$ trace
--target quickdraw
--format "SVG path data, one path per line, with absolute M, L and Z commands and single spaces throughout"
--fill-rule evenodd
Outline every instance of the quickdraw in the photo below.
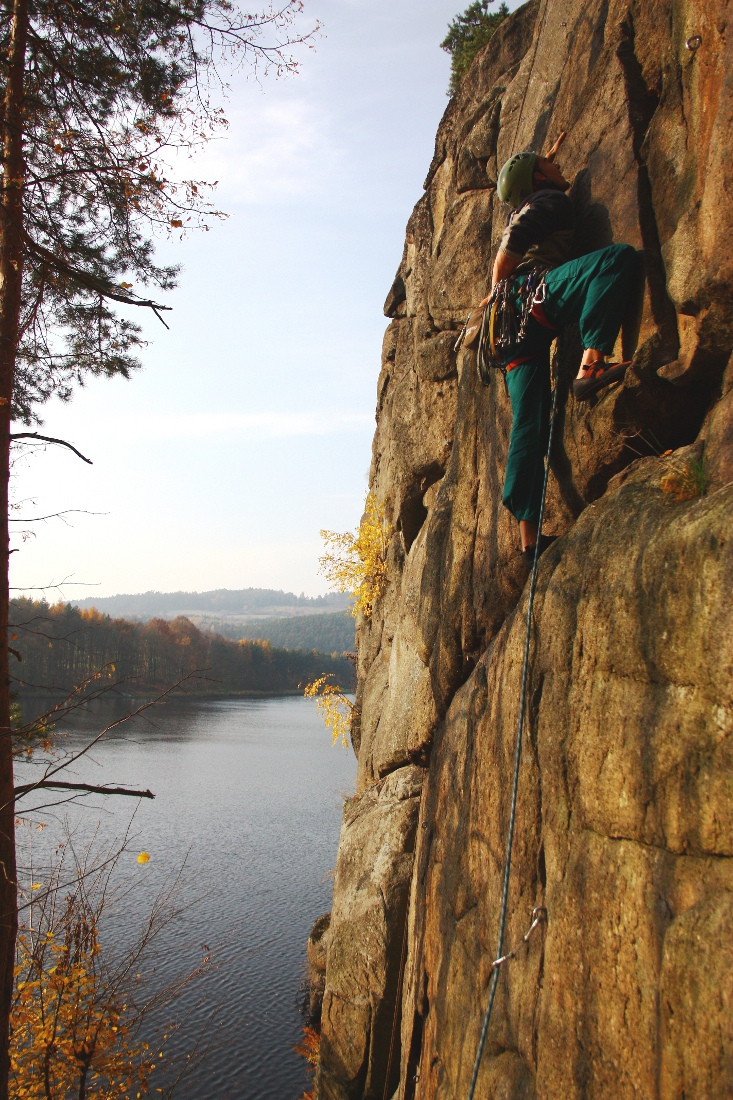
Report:
M 505 373 L 503 365 L 508 356 L 509 350 L 517 344 L 519 332 L 516 308 L 514 301 L 513 280 L 508 279 L 497 282 L 494 286 L 484 312 L 477 350 L 477 367 L 481 383 L 488 386 L 491 379 L 491 369 L 498 369 Z

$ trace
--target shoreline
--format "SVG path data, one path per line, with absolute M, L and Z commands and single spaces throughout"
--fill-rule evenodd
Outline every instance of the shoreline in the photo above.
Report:
M 90 703 L 112 698 L 119 700 L 143 701 L 148 700 L 153 701 L 159 697 L 161 702 L 177 699 L 203 699 L 270 698 L 303 697 L 303 690 L 293 689 L 278 691 L 259 691 L 253 690 L 231 691 L 216 691 L 206 690 L 187 692 L 182 690 L 161 697 L 161 692 L 167 690 L 163 688 L 158 691 L 118 692 L 110 687 L 108 695 L 85 700 Z M 70 692 L 56 691 L 41 688 L 35 689 L 19 688 L 16 693 L 19 701 L 26 699 L 57 699 L 61 701 L 69 697 Z M 82 695 L 78 702 L 85 702 Z

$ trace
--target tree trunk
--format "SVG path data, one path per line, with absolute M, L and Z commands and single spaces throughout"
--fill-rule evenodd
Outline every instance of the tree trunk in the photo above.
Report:
M 12 998 L 17 914 L 12 746 L 10 724 L 8 629 L 9 593 L 8 571 L 9 557 L 8 494 L 10 442 L 10 420 L 20 315 L 23 265 L 23 204 L 24 170 L 23 145 L 24 117 L 23 113 L 25 60 L 28 25 L 28 0 L 14 0 L 12 28 L 6 71 L 6 88 L 3 116 L 3 187 L 0 199 L 0 582 L 0 1100 L 8 1099 L 9 1051 L 9 1017 Z

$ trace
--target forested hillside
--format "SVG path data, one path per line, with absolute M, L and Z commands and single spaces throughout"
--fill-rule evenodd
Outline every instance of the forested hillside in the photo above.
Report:
M 186 683 L 186 690 L 218 694 L 295 692 L 303 683 L 330 672 L 344 689 L 350 687 L 352 670 L 349 660 L 314 651 L 278 649 L 266 641 L 234 641 L 200 630 L 184 616 L 170 621 L 153 619 L 146 624 L 111 618 L 94 609 L 81 610 L 68 604 L 49 605 L 42 601 L 20 599 L 11 602 L 11 645 L 16 656 L 10 678 L 15 689 L 67 692 L 90 677 L 103 676 L 131 693 L 144 694 L 163 690 L 183 678 L 194 674 Z
M 84 609 L 94 608 L 107 614 L 135 619 L 145 619 L 157 616 L 168 617 L 195 612 L 214 616 L 283 615 L 300 612 L 309 613 L 335 610 L 347 607 L 348 597 L 340 593 L 331 593 L 324 596 L 309 597 L 279 590 L 248 588 L 241 590 L 222 589 L 203 592 L 187 592 L 181 591 L 169 593 L 153 591 L 136 594 L 123 594 L 107 597 L 90 597 L 74 602 L 74 606 Z
M 209 629 L 220 632 L 223 636 L 236 639 L 244 638 L 268 640 L 272 645 L 292 649 L 314 649 L 328 653 L 350 651 L 355 650 L 355 619 L 347 610 L 334 613 L 304 616 L 290 618 L 247 621 L 240 623 L 219 622 L 209 624 L 199 623 L 199 626 L 209 625 Z

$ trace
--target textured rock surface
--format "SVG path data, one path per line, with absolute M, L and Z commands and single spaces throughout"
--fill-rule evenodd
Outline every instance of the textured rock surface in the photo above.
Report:
M 521 1060 L 529 1096 L 657 1096 L 660 1052 L 680 1077 L 662 1096 L 728 1096 L 730 1088 L 733 987 L 721 938 L 694 940 L 693 928 L 726 925 L 733 891 L 733 758 L 731 603 L 733 556 L 723 532 L 733 507 L 733 485 L 688 504 L 675 504 L 659 488 L 659 462 L 647 458 L 622 475 L 543 559 L 538 592 L 530 719 L 523 760 L 508 943 L 519 942 L 535 903 L 548 907 L 548 928 L 503 975 L 483 1069 L 487 1083 L 499 1075 L 494 1058 L 507 1050 Z M 524 631 L 524 599 L 455 697 L 432 752 L 413 895 L 415 919 L 403 1038 L 409 1052 L 415 1027 L 422 1029 L 422 1055 L 409 1072 L 420 1071 L 419 1097 L 466 1094 L 495 944 Z M 675 1005 L 698 1003 L 704 1015 L 708 1052 L 688 1050 L 696 1013 L 684 1023 Z M 702 1090 L 703 1077 L 717 1082 L 717 1090 Z M 705 961 L 705 977 L 688 983 Z M 685 1081 L 683 1071 L 691 1061 L 694 1074 Z
M 452 353 L 455 332 L 484 290 L 505 217 L 495 197 L 496 168 L 514 149 L 541 147 L 567 128 L 561 167 L 573 182 L 578 254 L 620 240 L 643 250 L 646 272 L 643 307 L 626 321 L 622 344 L 639 347 L 624 381 L 589 408 L 568 395 L 580 353 L 576 332 L 563 332 L 555 359 L 560 410 L 545 529 L 563 537 L 542 558 L 533 635 L 533 659 L 506 943 L 519 942 L 536 904 L 547 907 L 547 922 L 503 972 L 476 1095 L 488 1098 L 640 1098 L 718 1100 L 733 1095 L 733 990 L 730 946 L 733 916 L 733 540 L 733 332 L 731 160 L 733 7 L 728 1 L 654 0 L 532 0 L 507 20 L 477 59 L 441 123 L 424 193 L 408 223 L 405 250 L 388 302 L 370 486 L 394 520 L 387 589 L 370 622 L 359 623 L 358 789 L 346 810 L 335 884 L 316 1097 L 422 1100 L 466 1096 L 495 953 L 527 596 L 515 525 L 500 503 L 511 411 L 502 384 L 480 387 L 471 352 Z M 707 495 L 679 502 L 661 488 L 664 475 L 692 464 L 710 478 Z
M 308 974 L 307 978 L 308 1000 L 308 1022 L 310 1026 L 320 1028 L 327 962 L 331 914 L 327 913 L 319 917 L 314 923 L 307 944 L 307 952 Z
M 322 1011 L 321 1061 L 316 1086 L 322 1097 L 375 1095 L 385 1078 L 393 1034 L 398 981 L 404 938 L 403 933 L 412 866 L 423 773 L 421 768 L 411 765 L 397 770 L 346 805 L 339 846 L 327 962 L 327 979 Z

